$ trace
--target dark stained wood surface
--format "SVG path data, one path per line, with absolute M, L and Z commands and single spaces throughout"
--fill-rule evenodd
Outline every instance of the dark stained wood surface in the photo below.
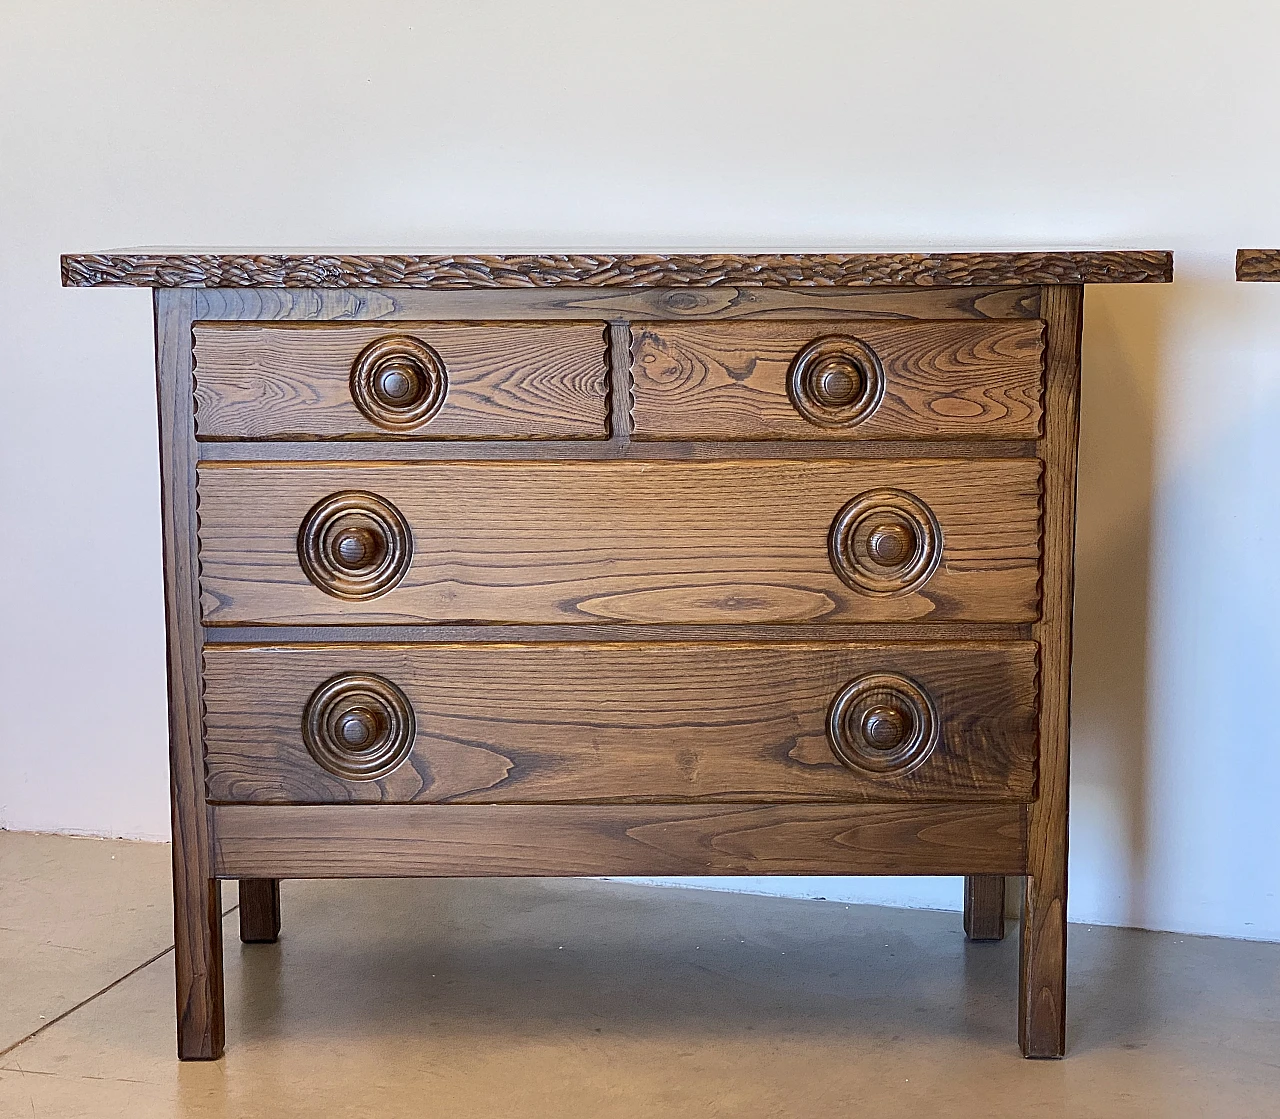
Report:
M 238 882 L 240 940 L 245 943 L 273 943 L 278 939 L 281 923 L 279 880 L 274 878 L 244 878 Z
M 993 875 L 968 875 L 965 880 L 963 920 L 966 937 L 974 941 L 997 941 L 1003 939 L 1005 923 L 1005 880 L 1003 876 Z
M 1236 257 L 1236 277 L 1237 281 L 1256 282 L 1280 281 L 1280 249 L 1238 249 Z
M 964 873 L 968 931 L 994 931 L 998 875 L 1026 874 L 1019 1003 L 1021 1044 L 1028 1056 L 1060 1056 L 1064 1046 L 1071 566 L 1082 283 L 1168 281 L 1169 253 L 490 257 L 219 255 L 162 252 L 64 258 L 67 284 L 194 285 L 156 298 L 171 708 L 179 1054 L 212 1057 L 222 1050 L 221 920 L 216 876 L 246 879 L 245 931 L 269 935 L 278 927 L 277 880 L 330 875 Z M 574 431 L 526 441 L 457 431 L 444 440 L 195 440 L 192 324 L 257 321 L 308 335 L 337 322 L 381 335 L 424 322 L 593 325 L 596 371 L 612 356 L 589 439 Z M 696 339 L 713 319 L 751 336 L 937 329 L 1010 340 L 1044 327 L 1043 416 L 1015 438 L 985 426 L 1022 419 L 973 414 L 985 427 L 978 439 L 923 428 L 831 440 L 797 438 L 775 425 L 741 436 L 743 409 L 719 400 L 708 437 L 632 441 L 625 380 L 631 333 Z M 939 695 L 945 748 L 911 774 L 884 782 L 833 765 L 821 721 L 831 690 L 873 654 Z M 303 580 L 296 547 L 300 520 L 317 500 L 356 486 L 387 491 L 411 522 L 415 558 L 394 590 L 364 602 L 330 597 Z M 335 691 L 407 664 L 412 706 L 426 709 L 421 753 L 360 783 L 351 762 L 316 750 L 346 778 L 317 777 L 298 709 L 325 673 L 363 669 Z M 922 588 L 898 598 L 865 598 L 834 576 L 825 539 L 834 514 L 854 495 L 881 486 L 913 492 L 936 509 L 945 547 L 937 570 Z M 207 805 L 202 735 L 202 659 L 209 664 L 210 779 L 258 796 L 333 794 L 347 803 Z M 545 797 L 605 796 L 640 775 L 648 797 L 681 798 L 683 803 L 541 803 Z M 723 667 L 688 650 L 692 640 L 764 659 Z M 1001 655 L 983 675 L 930 657 L 950 642 L 949 656 Z M 779 425 L 777 381 L 745 411 Z M 600 656 L 585 673 L 528 671 L 528 665 Z M 428 642 L 448 663 L 438 682 L 408 641 Z M 379 800 L 443 795 L 476 803 L 349 803 L 376 790 Z M 198 600 L 196 472 L 208 592 Z M 1265 278 L 1269 254 L 1244 254 L 1241 278 Z M 760 365 L 723 363 L 759 394 Z M 861 724 L 865 737 L 894 722 L 893 710 Z M 368 692 L 398 703 L 399 685 L 386 681 Z M 1039 678 L 1026 682 L 1031 642 L 1039 650 Z M 644 654 L 629 692 L 620 671 Z M 730 680 L 737 708 L 715 690 Z M 998 360 L 983 356 L 988 386 Z
M 222 322 L 195 324 L 197 436 L 202 439 L 334 438 L 604 438 L 609 432 L 605 324 L 564 322 L 552 324 L 404 322 L 389 326 L 358 324 L 299 325 Z M 362 350 L 375 341 L 406 336 L 428 344 L 444 361 L 448 384 L 442 406 L 432 418 L 409 432 L 389 431 L 370 420 L 356 407 L 351 390 L 352 368 Z
M 208 648 L 205 655 L 205 724 L 209 796 L 216 801 L 255 803 L 558 802 L 671 803 L 697 801 L 1029 800 L 1035 784 L 1036 652 L 1034 644 L 914 646 L 716 644 L 549 645 Z M 300 729 L 307 700 L 321 683 L 342 672 L 378 673 L 403 690 L 416 717 L 416 740 L 407 762 L 379 780 L 348 780 L 325 771 L 307 751 Z M 832 701 L 846 682 L 869 673 L 899 673 L 923 688 L 937 708 L 938 744 L 920 766 L 904 776 L 869 777 L 842 766 L 828 742 L 826 720 Z
M 171 796 L 173 827 L 173 870 L 178 1053 L 182 1059 L 215 1059 L 223 1055 L 224 1039 L 221 885 L 214 879 L 208 809 L 205 803 L 201 716 L 201 649 L 203 632 L 199 612 L 196 480 L 196 449 L 191 402 L 191 296 L 187 292 L 155 292 L 154 305 L 156 338 L 162 523 L 167 643 Z
M 1035 439 L 1040 432 L 1043 332 L 1039 322 L 986 322 L 842 323 L 802 322 L 656 323 L 632 328 L 633 432 L 638 439 L 777 439 L 976 438 Z M 813 424 L 799 412 L 788 395 L 788 371 L 799 352 L 812 341 L 827 337 L 855 338 L 873 349 L 883 366 L 883 399 L 873 412 L 854 426 L 829 428 Z
M 379 442 L 375 452 L 366 440 L 232 441 L 205 441 L 198 444 L 201 462 L 257 462 L 366 463 L 376 456 L 378 462 L 463 461 L 539 461 L 570 462 L 588 460 L 675 461 L 720 461 L 731 459 L 802 460 L 937 458 L 1036 458 L 1038 449 L 1036 440 L 812 440 L 726 441 L 667 442 L 611 438 L 607 440 L 434 440 L 426 448 L 418 440 L 388 440 Z M 624 393 L 621 423 L 629 422 L 629 394 Z
M 821 319 L 850 317 L 885 320 L 944 319 L 1037 319 L 1039 312 L 1040 287 L 805 287 L 779 288 L 718 286 L 713 288 L 506 288 L 498 290 L 440 291 L 404 288 L 358 289 L 246 288 L 193 288 L 197 320 L 267 320 L 287 322 L 437 320 L 534 320 L 682 321 L 708 319 Z
M 634 253 L 630 254 L 446 255 L 338 253 L 205 253 L 162 250 L 63 255 L 62 275 L 65 286 L 380 288 L 429 288 L 449 290 L 538 287 L 713 287 L 718 285 L 775 287 L 1000 285 L 1171 282 L 1171 252 L 1108 250 L 1019 252 L 692 254 Z
M 1068 819 L 1074 538 L 1083 292 L 1081 288 L 1045 289 L 1042 305 L 1047 331 L 1046 412 L 1048 419 L 1043 447 L 1045 470 L 1045 546 L 1043 615 L 1034 629 L 1041 648 L 1040 768 L 1038 798 L 1028 809 L 1028 864 L 1020 942 L 1020 1040 L 1026 1057 L 1060 1057 L 1065 1053 Z
M 217 806 L 213 810 L 215 868 L 224 877 L 278 875 L 286 878 L 443 876 L 785 874 L 1018 874 L 1024 870 L 1024 807 L 1014 805 L 909 805 L 654 806 L 496 805 Z
M 209 624 L 359 622 L 635 622 L 740 623 L 826 621 L 1033 621 L 1038 614 L 1040 465 L 1038 461 L 956 461 L 712 463 L 470 463 L 328 467 L 200 466 L 202 587 L 205 618 Z M 412 529 L 414 554 L 404 581 L 378 598 L 354 602 L 331 597 L 308 581 L 298 561 L 298 528 L 316 501 L 340 490 L 370 491 L 399 509 Z M 895 597 L 872 597 L 850 588 L 835 574 L 828 552 L 828 530 L 844 504 L 863 492 L 887 488 L 908 491 L 930 506 L 942 530 L 939 569 L 918 590 Z
M 1032 623 L 923 623 L 831 623 L 736 625 L 729 631 L 719 625 L 600 623 L 585 631 L 577 624 L 511 625 L 348 625 L 280 626 L 264 625 L 212 627 L 206 630 L 206 644 L 276 645 L 286 642 L 305 644 L 402 644 L 509 643 L 530 644 L 575 642 L 588 639 L 594 642 L 675 642 L 731 640 L 779 645 L 794 644 L 869 642 L 904 643 L 1023 641 L 1032 639 Z

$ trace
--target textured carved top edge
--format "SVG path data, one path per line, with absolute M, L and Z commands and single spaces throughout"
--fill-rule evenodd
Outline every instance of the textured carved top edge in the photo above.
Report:
M 1246 282 L 1262 282 L 1273 281 L 1280 282 L 1280 249 L 1238 249 L 1236 256 L 1236 280 Z
M 786 288 L 861 287 L 865 286 L 928 287 L 1171 282 L 1173 273 L 1172 252 L 1098 250 L 1088 251 L 810 254 L 430 255 L 219 254 L 145 253 L 70 254 L 62 256 L 62 284 L 69 287 L 114 286 L 218 288 L 407 288 L 449 290 L 557 287 L 683 288 L 724 286 Z

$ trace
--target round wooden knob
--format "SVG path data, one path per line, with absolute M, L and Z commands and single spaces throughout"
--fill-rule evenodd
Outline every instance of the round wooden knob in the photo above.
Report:
M 328 534 L 330 556 L 335 566 L 342 567 L 349 571 L 360 571 L 364 568 L 376 565 L 387 551 L 387 534 L 375 520 L 353 512 L 353 516 L 345 517 L 342 523 Z
M 915 496 L 900 490 L 882 489 L 863 492 L 845 505 L 833 521 L 828 540 L 830 561 L 835 572 L 849 586 L 860 593 L 873 596 L 890 596 L 911 593 L 923 585 L 935 572 L 941 558 L 943 542 L 941 529 L 932 511 Z
M 891 750 L 900 745 L 909 732 L 911 725 L 910 713 L 897 707 L 886 704 L 880 704 L 865 711 L 862 718 L 861 727 L 862 736 L 868 744 L 877 749 Z
M 823 360 L 814 370 L 810 378 L 811 390 L 814 397 L 819 403 L 829 408 L 847 407 L 855 402 L 861 394 L 863 378 L 857 364 L 845 355 L 833 355 Z
M 788 390 L 793 406 L 810 422 L 823 427 L 851 427 L 865 420 L 880 404 L 884 391 L 884 377 L 882 365 L 874 350 L 862 340 L 851 336 L 832 335 L 817 339 L 805 346 L 792 361 L 788 377 Z
M 902 777 L 924 762 L 936 747 L 938 718 L 932 699 L 917 683 L 897 673 L 876 673 L 862 676 L 846 685 L 833 701 L 828 716 L 828 737 L 833 751 L 842 763 L 863 775 L 878 779 Z
M 444 363 L 437 351 L 419 339 L 405 335 L 391 335 L 376 340 L 364 348 L 353 363 L 350 381 L 351 395 L 356 406 L 374 424 L 393 431 L 411 430 L 426 423 L 437 413 L 445 398 L 448 380 Z
M 358 750 L 378 738 L 385 728 L 376 711 L 365 708 L 360 708 L 346 712 L 337 723 L 338 740 L 348 748 Z
M 412 539 L 409 527 L 399 510 L 377 495 L 361 491 L 344 491 L 329 496 L 313 506 L 304 519 L 298 537 L 299 562 L 308 579 L 320 589 L 339 598 L 361 600 L 384 594 L 398 584 L 408 570 L 412 555 Z
M 870 556 L 878 563 L 887 567 L 896 567 L 906 562 L 915 551 L 917 544 L 915 534 L 910 524 L 893 521 L 889 521 L 873 526 L 867 536 L 867 549 Z
M 313 759 L 327 771 L 347 780 L 360 781 L 375 780 L 390 773 L 408 759 L 416 731 L 413 708 L 400 688 L 382 676 L 364 673 L 344 673 L 327 680 L 313 692 L 304 709 L 302 724 L 304 742 Z

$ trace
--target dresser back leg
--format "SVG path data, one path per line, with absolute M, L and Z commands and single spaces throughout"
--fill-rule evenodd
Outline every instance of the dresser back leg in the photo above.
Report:
M 970 875 L 965 877 L 964 906 L 964 929 L 967 938 L 974 941 L 998 941 L 1004 937 L 1005 878 L 998 875 Z
M 271 943 L 278 939 L 281 923 L 279 888 L 279 879 L 239 879 L 239 904 L 240 938 L 243 943 Z

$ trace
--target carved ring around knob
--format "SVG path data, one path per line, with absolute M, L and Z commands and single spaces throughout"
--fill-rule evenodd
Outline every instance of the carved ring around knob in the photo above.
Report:
M 411 429 L 426 423 L 438 412 L 445 398 L 448 384 L 447 372 L 443 360 L 435 349 L 418 339 L 405 335 L 392 335 L 375 340 L 362 350 L 353 364 L 350 380 L 350 391 L 357 408 L 374 424 L 393 431 Z
M 832 523 L 828 541 L 830 562 L 837 575 L 856 592 L 872 596 L 893 596 L 911 593 L 925 583 L 935 572 L 941 557 L 943 542 L 941 529 L 931 509 L 916 497 L 901 490 L 882 489 L 863 492 L 845 505 Z
M 298 534 L 298 556 L 303 571 L 313 584 L 330 595 L 349 600 L 364 600 L 386 593 L 401 581 L 408 569 L 412 556 L 412 535 L 407 521 L 395 506 L 374 494 L 362 491 L 343 491 L 328 496 L 313 506 L 304 518 Z
M 832 750 L 843 764 L 861 774 L 874 779 L 897 778 L 909 773 L 925 761 L 936 746 L 939 720 L 932 698 L 918 684 L 903 676 L 892 673 L 876 673 L 863 676 L 847 684 L 835 698 L 828 713 L 827 731 Z
M 316 762 L 327 771 L 341 778 L 356 781 L 375 780 L 387 775 L 402 764 L 411 752 L 416 729 L 413 709 L 404 693 L 392 682 L 378 675 L 352 672 L 335 676 L 319 686 L 309 698 L 303 713 L 302 728 L 305 746 Z
M 800 414 L 817 426 L 833 428 L 854 426 L 869 417 L 880 404 L 884 393 L 884 372 L 879 357 L 869 345 L 857 337 L 832 335 L 816 339 L 801 349 L 792 362 L 788 377 L 788 393 L 793 405 Z

